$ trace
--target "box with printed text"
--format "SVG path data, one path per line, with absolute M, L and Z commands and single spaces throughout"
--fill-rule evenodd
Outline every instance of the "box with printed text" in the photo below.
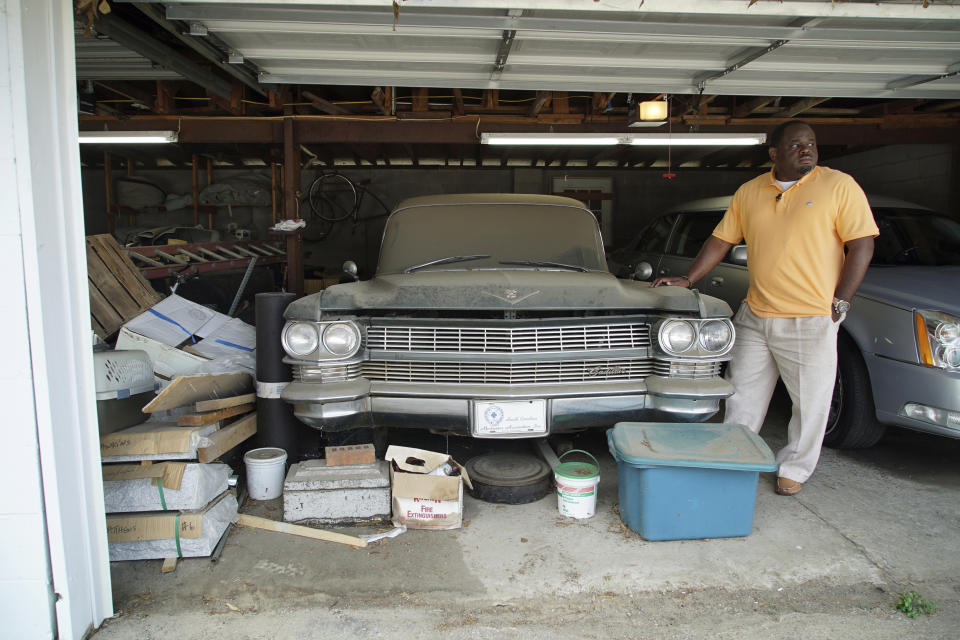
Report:
M 405 447 L 389 446 L 384 457 L 390 464 L 391 491 L 393 520 L 397 523 L 405 525 L 409 528 L 442 530 L 459 528 L 462 524 L 463 508 L 463 485 L 472 486 L 466 470 L 446 454 Z

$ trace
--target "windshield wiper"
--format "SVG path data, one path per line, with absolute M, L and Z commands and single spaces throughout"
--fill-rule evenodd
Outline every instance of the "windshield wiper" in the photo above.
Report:
M 514 265 L 538 267 L 548 267 L 557 268 L 580 272 L 588 272 L 587 268 L 581 266 L 545 261 L 525 261 L 518 260 L 514 261 L 500 261 L 499 264 L 506 265 Z
M 473 260 L 489 258 L 490 254 L 478 254 L 476 255 L 452 256 L 427 262 L 409 267 L 404 270 L 404 273 L 411 273 L 416 270 L 430 266 L 448 264 Z

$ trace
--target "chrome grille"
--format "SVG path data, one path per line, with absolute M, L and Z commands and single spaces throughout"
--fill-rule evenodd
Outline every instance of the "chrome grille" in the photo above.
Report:
M 643 348 L 650 346 L 650 327 L 646 323 L 625 324 L 516 328 L 389 326 L 372 326 L 367 330 L 366 344 L 368 349 L 398 352 L 509 353 L 561 352 Z
M 371 380 L 394 382 L 501 384 L 552 383 L 629 380 L 643 379 L 651 373 L 652 362 L 642 359 L 616 359 L 563 362 L 507 363 L 461 362 L 385 361 L 364 362 L 362 376 Z
M 655 360 L 653 367 L 654 373 L 661 376 L 674 378 L 701 379 L 714 377 L 720 375 L 721 362 L 713 361 L 706 362 L 702 361 L 675 361 Z
M 329 364 L 318 366 L 296 366 L 292 367 L 292 376 L 295 381 L 321 382 L 325 383 L 336 382 L 342 382 L 358 378 L 362 376 L 362 363 L 356 362 L 345 364 Z

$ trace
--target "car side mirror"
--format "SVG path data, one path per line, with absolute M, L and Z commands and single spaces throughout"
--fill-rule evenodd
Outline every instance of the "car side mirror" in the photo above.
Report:
M 732 248 L 729 253 L 729 259 L 731 263 L 743 266 L 747 265 L 747 246 L 742 244 Z
M 343 273 L 349 277 L 354 281 L 359 281 L 358 268 L 355 262 L 351 260 L 348 260 L 343 263 L 342 267 Z
M 634 269 L 631 275 L 631 279 L 638 280 L 649 280 L 653 274 L 653 268 L 651 264 L 645 261 L 641 261 L 635 265 Z

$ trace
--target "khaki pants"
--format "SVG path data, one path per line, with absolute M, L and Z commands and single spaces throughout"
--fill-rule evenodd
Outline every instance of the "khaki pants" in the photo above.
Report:
M 742 424 L 759 434 L 778 377 L 782 378 L 792 402 L 792 414 L 788 425 L 787 444 L 777 453 L 778 475 L 802 483 L 812 475 L 819 458 L 836 376 L 838 323 L 829 316 L 779 318 L 759 318 L 743 303 L 735 316 L 736 340 L 726 378 L 734 385 L 735 393 L 727 400 L 724 422 Z

